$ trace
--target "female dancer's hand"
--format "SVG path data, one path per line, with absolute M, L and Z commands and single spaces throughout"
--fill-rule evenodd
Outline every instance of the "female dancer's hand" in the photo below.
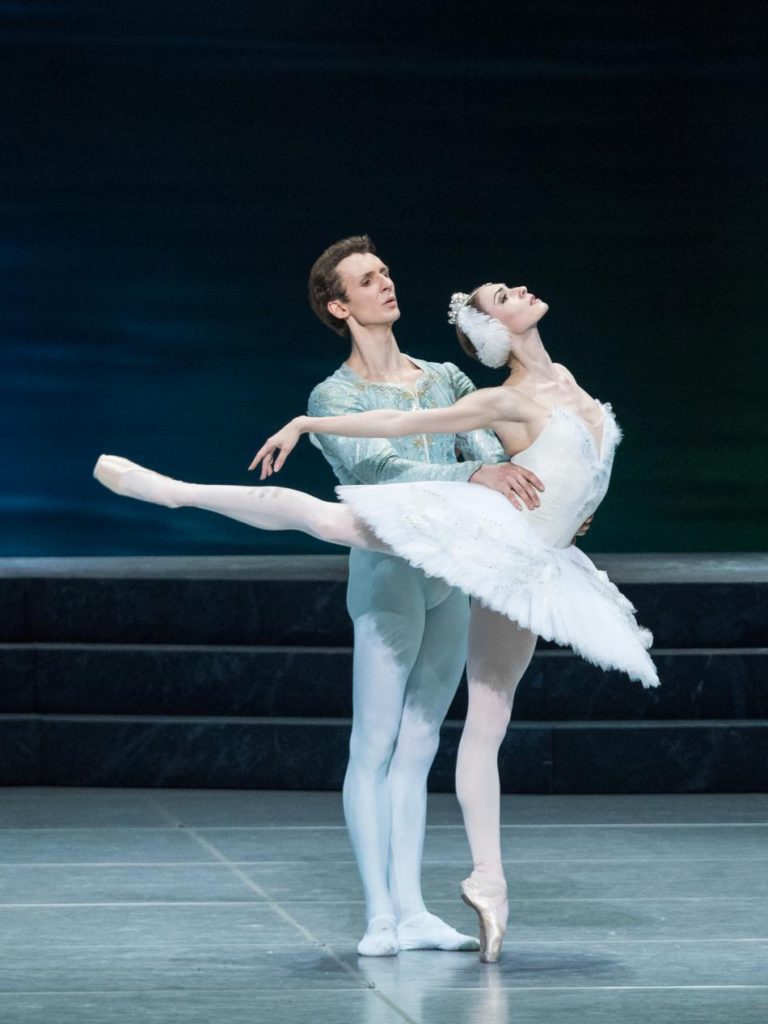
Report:
M 263 480 L 281 469 L 288 456 L 300 439 L 303 432 L 301 422 L 304 417 L 296 417 L 268 439 L 256 454 L 248 468 L 253 471 L 261 462 L 261 470 L 260 479 Z

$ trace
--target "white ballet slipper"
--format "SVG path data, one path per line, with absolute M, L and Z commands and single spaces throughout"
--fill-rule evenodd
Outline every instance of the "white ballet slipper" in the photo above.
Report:
M 477 938 L 461 933 L 435 915 L 425 911 L 409 918 L 398 925 L 397 935 L 401 950 L 479 951 L 480 944 Z
M 396 922 L 394 915 L 390 914 L 380 914 L 375 916 L 369 921 L 365 934 L 358 945 L 358 953 L 362 956 L 380 957 L 397 955 L 400 947 L 397 935 Z

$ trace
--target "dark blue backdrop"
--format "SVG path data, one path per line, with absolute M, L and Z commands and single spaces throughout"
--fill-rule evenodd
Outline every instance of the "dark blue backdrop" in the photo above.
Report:
M 392 267 L 404 312 L 396 332 L 402 348 L 427 358 L 456 360 L 482 384 L 496 378 L 463 359 L 444 320 L 447 296 L 491 277 L 528 285 L 552 305 L 541 331 L 551 350 L 599 397 L 612 400 L 626 433 L 610 493 L 586 546 L 601 550 L 747 550 L 765 547 L 765 417 L 766 79 L 757 60 L 764 41 L 759 7 L 702 4 L 694 21 L 675 17 L 670 5 L 541 2 L 510 5 L 312 4 L 299 0 L 265 12 L 247 0 L 220 3 L 1 4 L 0 77 L 6 128 L 0 168 L 3 222 L 2 555 L 267 552 L 321 550 L 305 538 L 263 533 L 195 511 L 171 512 L 117 499 L 90 480 L 91 465 L 101 450 L 121 453 L 179 477 L 249 483 L 244 467 L 267 432 L 303 408 L 308 391 L 347 355 L 342 343 L 313 320 L 305 301 L 306 270 L 323 247 L 340 236 L 368 230 Z M 287 483 L 330 497 L 333 480 L 319 454 L 307 444 L 282 475 Z

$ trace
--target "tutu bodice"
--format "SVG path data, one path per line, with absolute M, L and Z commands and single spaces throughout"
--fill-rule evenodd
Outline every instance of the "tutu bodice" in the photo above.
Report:
M 545 490 L 540 495 L 540 506 L 533 510 L 523 509 L 522 513 L 538 536 L 554 547 L 563 548 L 569 545 L 584 520 L 594 513 L 607 491 L 615 450 L 622 436 L 609 404 L 602 404 L 603 415 L 601 437 L 599 444 L 584 421 L 572 413 L 557 406 L 553 411 L 544 428 L 529 447 L 512 458 L 511 462 L 525 467 L 537 474 L 545 485 Z

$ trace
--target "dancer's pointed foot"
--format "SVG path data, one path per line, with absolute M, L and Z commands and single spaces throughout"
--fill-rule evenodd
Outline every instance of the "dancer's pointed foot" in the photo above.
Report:
M 480 962 L 492 963 L 498 960 L 501 947 L 507 924 L 508 912 L 507 886 L 503 879 L 491 878 L 474 873 L 461 883 L 462 900 L 475 910 L 478 916 L 480 929 Z
M 358 953 L 363 956 L 392 956 L 398 954 L 400 947 L 397 935 L 395 915 L 391 914 L 381 914 L 373 916 L 368 923 L 366 932 L 358 945 Z
M 180 490 L 183 485 L 178 481 L 155 472 L 119 456 L 102 454 L 98 459 L 93 472 L 94 477 L 106 487 L 117 494 L 174 508 L 180 507 Z
M 475 937 L 462 934 L 438 917 L 427 911 L 423 911 L 403 921 L 398 925 L 397 934 L 401 950 L 415 950 L 476 951 L 480 949 L 480 943 Z

